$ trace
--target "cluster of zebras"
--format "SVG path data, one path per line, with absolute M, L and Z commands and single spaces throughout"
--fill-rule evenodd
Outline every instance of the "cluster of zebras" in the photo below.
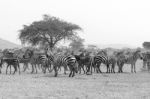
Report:
M 30 65 L 32 68 L 31 74 L 32 73 L 37 73 L 37 68 L 41 68 L 42 72 L 45 73 L 46 73 L 47 69 L 50 73 L 51 72 L 54 70 L 55 74 L 54 76 L 56 77 L 61 67 L 64 67 L 64 72 L 66 75 L 66 72 L 69 68 L 70 72 L 69 77 L 71 77 L 75 76 L 75 73 L 81 73 L 82 69 L 85 74 L 92 74 L 93 71 L 98 73 L 102 73 L 101 69 L 100 68 L 101 64 L 104 64 L 107 68 L 107 73 L 115 73 L 115 68 L 116 64 L 118 67 L 118 71 L 116 72 L 122 73 L 123 71 L 123 65 L 126 64 L 131 64 L 131 72 L 136 72 L 136 68 L 135 64 L 138 59 L 143 59 L 143 63 L 145 64 L 149 62 L 146 61 L 150 58 L 149 55 L 150 54 L 141 53 L 141 51 L 139 50 L 137 50 L 129 54 L 124 54 L 124 52 L 123 51 L 119 52 L 115 52 L 111 55 L 108 55 L 107 52 L 102 50 L 95 54 L 93 54 L 90 52 L 85 51 L 81 51 L 79 55 L 74 54 L 74 52 L 58 53 L 43 53 L 35 54 L 33 50 L 27 49 L 21 58 L 8 51 L 6 54 L 1 57 L 0 68 L 0 72 L 1 74 L 1 70 L 4 65 L 7 64 L 6 73 L 7 75 L 7 70 L 9 66 L 10 68 L 10 74 L 11 72 L 11 66 L 15 67 L 14 68 L 14 70 L 13 75 L 18 70 L 20 75 L 20 64 L 24 64 L 23 67 L 23 71 L 25 72 L 28 68 Z

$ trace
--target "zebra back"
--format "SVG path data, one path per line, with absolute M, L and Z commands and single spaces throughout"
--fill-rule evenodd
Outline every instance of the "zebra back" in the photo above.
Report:
M 100 63 L 107 64 L 108 62 L 108 57 L 104 55 L 96 55 L 94 58 L 94 63 Z
M 58 66 L 58 67 L 62 66 L 66 67 L 69 66 L 69 67 L 74 65 L 76 62 L 76 58 L 72 55 L 66 55 L 56 54 L 58 55 L 54 56 L 54 66 Z

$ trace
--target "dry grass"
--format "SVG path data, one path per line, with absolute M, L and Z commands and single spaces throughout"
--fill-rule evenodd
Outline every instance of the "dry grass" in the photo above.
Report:
M 54 73 L 46 74 L 39 73 L 37 74 L 22 73 L 21 75 L 16 74 L 14 75 L 7 75 L 4 73 L 0 75 L 0 98 L 3 99 L 150 99 L 150 73 L 146 72 L 141 72 L 140 69 L 142 64 L 140 60 L 139 62 L 138 60 L 137 67 L 138 72 L 135 74 L 131 74 L 130 71 L 130 66 L 125 65 L 124 69 L 125 73 L 121 74 L 115 73 L 117 74 L 107 74 L 105 73 L 101 74 L 85 75 L 81 75 L 77 74 L 74 78 L 69 78 L 68 75 L 60 74 L 60 72 L 57 78 L 53 77 Z M 104 69 L 106 68 L 101 68 Z

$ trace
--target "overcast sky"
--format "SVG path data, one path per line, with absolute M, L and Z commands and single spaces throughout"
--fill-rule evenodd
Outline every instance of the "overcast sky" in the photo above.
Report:
M 150 41 L 150 0 L 0 0 L 0 38 L 2 38 L 18 44 L 20 44 L 20 41 L 18 39 L 18 34 L 19 34 L 18 30 L 20 30 L 24 24 L 29 24 L 35 21 L 42 19 L 42 14 L 47 14 L 58 17 L 65 20 L 66 21 L 71 22 L 77 24 L 82 27 L 84 31 L 80 33 L 81 37 L 85 39 L 86 43 L 95 44 L 127 44 L 133 46 L 141 46 L 144 41 Z

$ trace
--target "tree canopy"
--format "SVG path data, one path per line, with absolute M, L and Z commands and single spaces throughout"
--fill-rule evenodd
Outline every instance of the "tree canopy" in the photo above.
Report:
M 143 45 L 144 48 L 146 49 L 150 49 L 150 42 L 144 42 Z
M 81 37 L 76 37 L 76 38 L 72 40 L 72 42 L 68 45 L 72 48 L 71 49 L 75 51 L 75 50 L 79 50 L 83 48 L 84 48 L 84 43 L 83 45 L 84 39 L 80 38 Z
M 29 25 L 23 25 L 23 27 L 20 31 L 19 38 L 21 40 L 22 44 L 30 44 L 34 46 L 37 45 L 48 45 L 48 47 L 52 50 L 53 47 L 60 41 L 64 39 L 69 39 L 69 40 L 74 38 L 77 34 L 77 31 L 79 31 L 83 29 L 79 26 L 75 24 L 67 22 L 56 17 L 51 16 L 47 15 L 43 15 L 43 19 L 39 21 L 35 21 L 33 22 Z

